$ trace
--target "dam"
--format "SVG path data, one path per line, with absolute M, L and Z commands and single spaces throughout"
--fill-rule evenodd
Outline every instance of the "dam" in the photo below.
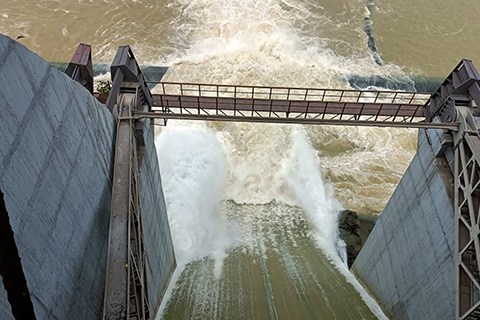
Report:
M 67 73 L 78 81 L 71 80 L 17 42 L 2 35 L 0 44 L 3 117 L 0 183 L 2 194 L 2 285 L 0 292 L 0 317 L 8 319 L 77 317 L 81 319 L 151 318 L 157 313 L 176 265 L 156 149 L 153 142 L 153 125 L 168 123 L 167 119 L 296 123 L 324 125 L 419 127 L 419 151 L 353 266 L 352 270 L 390 316 L 397 319 L 477 318 L 479 306 L 478 283 L 478 132 L 475 112 L 479 97 L 479 76 L 470 61 L 462 61 L 433 96 L 410 93 L 316 89 L 230 86 L 171 83 L 163 82 L 151 91 L 129 47 L 121 47 L 111 67 L 113 87 L 104 106 L 92 96 L 92 77 L 88 46 L 80 46 Z

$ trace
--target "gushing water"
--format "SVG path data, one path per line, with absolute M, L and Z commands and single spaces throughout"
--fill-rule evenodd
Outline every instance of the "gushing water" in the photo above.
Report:
M 364 291 L 349 272 L 340 256 L 345 252 L 337 232 L 337 214 L 342 207 L 333 195 L 333 188 L 323 182 L 320 171 L 318 154 L 312 147 L 302 127 L 295 127 L 273 126 L 264 130 L 271 132 L 282 131 L 284 135 L 278 142 L 281 146 L 271 162 L 260 161 L 273 153 L 270 149 L 260 151 L 254 147 L 264 145 L 263 139 L 270 135 L 256 133 L 235 148 L 230 145 L 233 141 L 229 130 L 213 130 L 202 127 L 173 126 L 162 129 L 157 143 L 168 213 L 175 247 L 180 267 L 173 279 L 176 285 L 169 288 L 162 310 L 164 318 L 246 318 L 248 312 L 258 312 L 258 317 L 282 318 L 292 306 L 299 315 L 346 314 L 347 318 L 372 318 L 372 313 L 379 318 L 384 317 L 378 306 Z M 348 298 L 357 301 L 342 312 L 338 305 L 345 304 L 343 291 L 352 294 L 354 288 L 361 293 Z M 324 299 L 324 306 L 311 303 L 296 305 L 303 299 L 316 299 Z M 284 302 L 278 286 L 290 294 L 292 301 Z M 240 202 L 232 198 L 238 197 L 240 189 L 245 191 Z M 264 300 L 252 302 L 251 297 L 261 295 Z M 369 308 L 358 306 L 361 297 Z M 315 263 L 308 256 L 312 254 L 317 256 Z M 258 288 L 252 285 L 252 281 L 263 285 Z M 241 305 L 251 311 L 235 309 Z M 234 267 L 239 263 L 244 265 L 241 269 Z M 265 190 L 266 196 L 256 196 Z M 334 282 L 338 288 L 331 287 Z M 240 315 L 234 317 L 230 312 Z M 225 188 L 227 180 L 230 186 Z
M 290 2 L 277 0 L 257 1 L 198 0 L 191 2 L 178 1 L 171 4 L 170 9 L 177 14 L 170 27 L 176 30 L 169 40 L 174 41 L 179 51 L 163 58 L 162 62 L 172 66 L 163 80 L 168 81 L 300 87 L 350 88 L 349 78 L 353 75 L 360 76 L 379 75 L 396 78 L 410 88 L 413 82 L 402 71 L 400 67 L 386 62 L 382 67 L 377 64 L 368 47 L 368 38 L 364 31 L 365 2 L 344 2 L 342 15 L 337 13 L 329 4 L 311 0 Z M 335 185 L 335 194 L 345 206 L 362 213 L 379 213 L 392 193 L 407 164 L 413 156 L 416 145 L 415 130 L 363 128 L 312 127 L 305 130 L 315 149 L 322 153 L 321 166 L 326 178 Z M 226 147 L 237 149 L 237 154 L 227 154 L 227 164 L 236 168 L 231 174 L 245 182 L 239 192 L 234 191 L 230 182 L 232 176 L 228 176 L 227 191 L 228 197 L 239 202 L 268 202 L 272 194 L 282 193 L 280 186 L 270 185 L 268 189 L 258 183 L 275 181 L 271 179 L 259 180 L 253 170 L 260 166 L 272 175 L 278 172 L 278 161 L 284 148 L 285 139 L 290 129 L 283 127 L 236 124 L 222 125 L 215 123 L 210 128 L 225 132 Z M 253 152 L 261 162 L 254 162 L 252 157 L 245 157 L 249 148 L 269 149 L 268 156 L 261 157 L 259 152 Z M 254 196 L 251 191 L 255 186 L 259 190 Z
M 337 227 L 337 214 L 342 208 L 341 204 L 335 199 L 331 186 L 325 185 L 321 176 L 319 169 L 319 160 L 315 151 L 300 130 L 293 132 L 293 146 L 290 157 L 284 161 L 284 175 L 290 188 L 300 205 L 304 210 L 307 217 L 314 227 L 315 233 L 315 237 L 319 246 L 329 257 L 334 258 L 338 257 L 339 249 L 339 243 Z
M 223 198 L 226 179 L 224 149 L 214 133 L 201 127 L 181 127 L 171 126 L 164 129 L 160 138 L 157 143 L 164 191 L 166 197 L 167 211 L 169 215 L 169 221 L 174 243 L 177 262 L 181 269 L 188 263 L 208 256 L 215 260 L 215 273 L 219 276 L 226 249 L 234 244 L 237 239 L 235 236 L 236 230 L 225 221 L 221 214 L 220 202 Z
M 162 174 L 175 247 L 179 252 L 182 269 L 175 276 L 176 286 L 169 289 L 169 303 L 162 305 L 164 319 L 182 319 L 319 318 L 364 319 L 385 317 L 376 303 L 368 295 L 349 272 L 344 262 L 345 248 L 337 233 L 337 214 L 343 207 L 335 197 L 334 186 L 324 183 L 320 169 L 328 168 L 331 181 L 337 179 L 353 168 L 361 170 L 362 162 L 351 160 L 366 156 L 378 158 L 374 150 L 380 148 L 380 139 L 373 140 L 366 146 L 360 138 L 372 134 L 383 138 L 382 148 L 394 148 L 395 143 L 387 138 L 398 133 L 391 131 L 329 128 L 231 123 L 208 123 L 193 129 L 188 121 L 162 130 L 158 142 Z M 352 8 L 348 19 L 325 15 L 325 9 L 310 1 L 293 3 L 275 0 L 261 2 L 196 0 L 192 2 L 177 1 L 169 7 L 178 14 L 170 26 L 177 31 L 172 38 L 180 53 L 167 57 L 172 65 L 165 77 L 165 81 L 241 84 L 349 88 L 349 74 L 365 75 L 371 73 L 389 75 L 402 74 L 399 67 L 387 63 L 382 67 L 375 63 L 366 45 L 367 39 L 363 31 L 354 30 L 360 40 L 353 43 L 335 41 L 309 22 L 314 20 L 329 30 L 343 23 L 363 22 L 364 6 L 356 11 Z M 344 149 L 328 151 L 317 146 L 328 141 L 334 146 L 345 142 L 349 156 L 344 167 L 331 159 L 346 154 Z M 336 49 L 342 44 L 347 55 L 339 55 Z M 318 140 L 329 135 L 336 135 L 335 139 Z M 352 186 L 362 179 L 351 179 Z

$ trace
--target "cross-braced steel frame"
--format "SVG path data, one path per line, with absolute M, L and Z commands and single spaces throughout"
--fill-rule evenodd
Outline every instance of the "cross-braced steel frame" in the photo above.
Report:
M 454 202 L 455 232 L 456 308 L 456 319 L 480 319 L 480 228 L 480 140 L 476 108 L 480 103 L 480 76 L 470 60 L 462 60 L 427 102 L 425 109 L 427 121 L 449 122 L 458 121 L 460 130 L 452 132 L 454 140 Z
M 456 249 L 456 257 L 455 261 L 456 265 L 457 281 L 457 319 L 480 319 L 480 279 L 479 275 L 480 257 L 480 214 L 479 210 L 480 200 L 480 139 L 477 133 L 466 133 L 464 137 L 458 143 L 455 150 L 455 209 L 457 242 Z

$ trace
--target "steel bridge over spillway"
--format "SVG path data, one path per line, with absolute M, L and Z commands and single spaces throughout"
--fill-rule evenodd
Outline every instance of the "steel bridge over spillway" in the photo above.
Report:
M 137 121 L 144 118 L 159 119 L 164 126 L 168 119 L 308 124 L 321 125 L 366 126 L 443 129 L 454 155 L 453 184 L 456 239 L 455 259 L 456 273 L 456 319 L 480 319 L 480 123 L 477 108 L 480 104 L 480 76 L 470 60 L 462 60 L 433 94 L 412 92 L 272 87 L 162 82 L 146 82 L 132 52 L 128 45 L 119 49 L 111 66 L 112 87 L 106 101 L 106 106 L 118 120 L 114 176 L 112 213 L 104 307 L 104 319 L 149 319 L 147 284 L 143 251 L 143 241 L 141 221 L 141 209 L 138 204 L 138 175 L 136 145 L 142 143 L 142 136 L 136 128 Z M 91 60 L 90 46 L 80 44 L 66 72 L 93 93 L 93 72 Z M 121 181 L 129 181 L 128 187 Z
M 326 125 L 395 127 L 458 129 L 457 124 L 448 124 L 428 123 L 424 121 L 423 107 L 432 94 L 426 93 L 406 92 L 327 89 L 270 87 L 202 84 L 194 84 L 159 82 L 153 90 L 151 112 L 135 112 L 134 116 L 140 118 L 146 117 L 151 118 L 220 121 L 253 122 L 288 123 Z

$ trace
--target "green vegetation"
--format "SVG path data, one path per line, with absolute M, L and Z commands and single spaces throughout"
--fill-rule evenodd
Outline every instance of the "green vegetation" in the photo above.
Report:
M 107 80 L 100 80 L 97 85 L 96 87 L 97 91 L 101 94 L 107 94 L 110 92 L 111 88 L 111 81 Z

